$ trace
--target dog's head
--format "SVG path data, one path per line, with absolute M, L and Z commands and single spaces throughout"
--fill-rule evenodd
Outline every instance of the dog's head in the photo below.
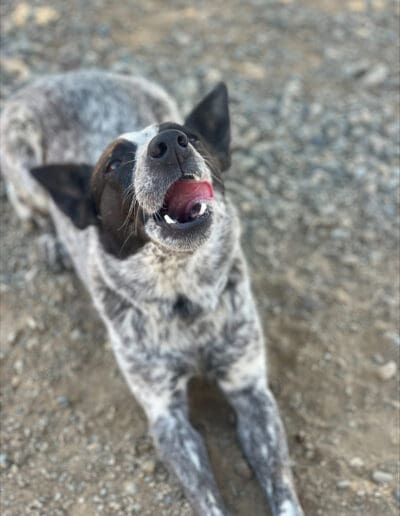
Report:
M 183 125 L 172 123 L 155 124 L 140 131 L 123 134 L 107 146 L 94 168 L 87 165 L 50 165 L 32 170 L 32 174 L 48 191 L 57 205 L 80 230 L 92 224 L 98 225 L 105 248 L 122 259 L 150 240 L 174 251 L 193 251 L 206 241 L 211 232 L 216 210 L 223 201 L 223 171 L 230 166 L 230 126 L 227 89 L 222 82 L 196 106 L 186 119 Z

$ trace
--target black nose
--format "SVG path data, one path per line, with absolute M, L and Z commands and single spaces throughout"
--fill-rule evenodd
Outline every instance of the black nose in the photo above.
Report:
M 188 137 L 182 132 L 175 129 L 170 129 L 162 132 L 153 138 L 148 145 L 148 155 L 152 158 L 161 160 L 166 163 L 171 163 L 177 159 L 184 158 L 188 155 Z

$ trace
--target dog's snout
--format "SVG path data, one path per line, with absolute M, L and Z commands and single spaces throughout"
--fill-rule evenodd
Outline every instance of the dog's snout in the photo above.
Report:
M 152 158 L 162 160 L 167 162 L 173 159 L 186 157 L 188 153 L 188 137 L 181 131 L 173 129 L 169 129 L 159 134 L 152 139 L 148 146 L 148 155 Z

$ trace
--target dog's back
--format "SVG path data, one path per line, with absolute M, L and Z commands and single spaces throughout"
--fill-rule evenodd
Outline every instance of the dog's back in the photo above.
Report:
M 47 195 L 30 174 L 31 168 L 50 163 L 95 163 L 106 146 L 116 135 L 150 125 L 170 120 L 180 121 L 178 110 L 172 98 L 160 87 L 142 78 L 135 78 L 92 70 L 67 73 L 45 77 L 22 89 L 6 102 L 0 120 L 0 160 L 2 173 L 6 179 L 8 196 L 21 219 L 35 218 L 32 211 L 47 212 L 48 208 Z

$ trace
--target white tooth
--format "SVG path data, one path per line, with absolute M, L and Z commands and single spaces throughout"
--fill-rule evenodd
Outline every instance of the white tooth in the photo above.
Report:
M 173 219 L 167 214 L 164 215 L 164 220 L 169 224 L 175 224 L 177 221 Z
M 203 215 L 205 212 L 207 207 L 206 203 L 201 203 L 201 207 L 199 212 L 199 216 Z

